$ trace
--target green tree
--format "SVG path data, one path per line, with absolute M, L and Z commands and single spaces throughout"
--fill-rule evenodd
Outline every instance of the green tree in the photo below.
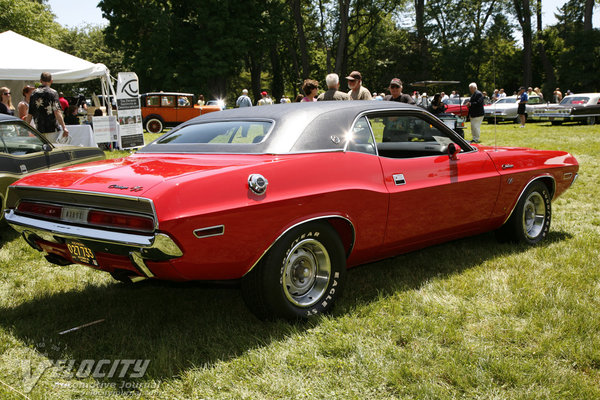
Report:
M 57 39 L 56 48 L 62 51 L 93 63 L 101 63 L 107 66 L 113 76 L 116 76 L 118 72 L 130 71 L 131 67 L 123 63 L 123 54 L 118 50 L 109 48 L 106 43 L 103 28 L 98 26 L 88 25 L 83 27 L 77 28 L 63 29 Z M 80 83 L 55 85 L 67 95 L 88 94 L 94 93 L 101 94 L 100 81 L 97 79 L 92 80 Z
M 45 0 L 38 1 L 34 0 L 0 0 L 0 32 L 11 30 L 29 38 L 51 46 L 55 44 L 63 28 L 55 21 L 55 17 Z

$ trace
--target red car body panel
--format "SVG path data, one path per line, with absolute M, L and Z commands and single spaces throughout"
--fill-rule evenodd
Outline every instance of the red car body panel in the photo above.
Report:
M 507 219 L 524 187 L 535 177 L 552 177 L 556 184 L 554 198 L 566 190 L 578 168 L 576 160 L 566 152 L 508 148 L 477 147 L 477 151 L 458 154 L 457 161 L 442 155 L 422 158 L 396 159 L 354 152 L 333 152 L 282 155 L 164 154 L 143 154 L 63 169 L 58 173 L 42 173 L 26 177 L 13 185 L 20 187 L 39 187 L 69 191 L 134 196 L 152 201 L 158 221 L 158 231 L 170 236 L 182 250 L 183 256 L 166 261 L 147 261 L 148 266 L 157 278 L 169 280 L 221 280 L 242 278 L 282 234 L 298 223 L 321 217 L 329 219 L 340 234 L 348 254 L 347 266 L 354 266 L 432 244 L 497 228 Z M 117 269 L 136 271 L 127 257 L 99 252 L 95 255 L 99 265 L 93 267 L 111 272 Z M 247 177 L 250 173 L 259 173 L 269 180 L 269 189 L 263 197 L 248 191 Z M 40 240 L 38 244 L 47 252 L 71 259 L 65 245 Z M 193 234 L 194 230 L 224 225 L 223 235 L 199 238 Z M 409 184 L 397 186 L 392 177 L 401 173 Z

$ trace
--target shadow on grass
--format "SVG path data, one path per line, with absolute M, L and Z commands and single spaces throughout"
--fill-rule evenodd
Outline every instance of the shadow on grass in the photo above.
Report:
M 0 222 L 0 248 L 2 248 L 4 244 L 13 240 L 20 236 L 20 234 L 9 226 L 3 218 Z
M 86 359 L 100 360 L 149 359 L 150 363 L 145 379 L 171 379 L 191 368 L 204 366 L 238 357 L 251 349 L 265 346 L 274 341 L 282 340 L 319 323 L 291 324 L 283 321 L 263 322 L 256 319 L 245 306 L 237 286 L 220 286 L 204 284 L 143 284 L 135 287 L 117 283 L 106 286 L 88 286 L 83 289 L 58 293 L 12 307 L 0 308 L 0 324 L 18 338 L 48 356 L 49 360 L 63 359 L 80 361 Z M 350 271 L 345 292 L 334 313 L 334 317 L 346 314 L 352 309 L 384 295 L 417 288 L 430 279 L 460 273 L 487 260 L 525 251 L 529 247 L 497 243 L 492 234 L 484 234 L 436 246 L 356 268 Z M 551 232 L 542 246 L 568 239 L 569 235 L 562 232 Z M 105 321 L 62 335 L 58 332 L 101 319 Z M 79 265 L 64 268 L 85 268 Z

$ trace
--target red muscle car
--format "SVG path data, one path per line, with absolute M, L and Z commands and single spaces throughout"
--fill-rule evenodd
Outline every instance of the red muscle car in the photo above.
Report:
M 157 279 L 175 281 L 204 280 L 241 280 L 242 291 L 249 308 L 261 317 L 304 318 L 329 311 L 344 287 L 345 269 L 449 240 L 497 229 L 498 238 L 534 244 L 546 237 L 551 222 L 551 201 L 566 191 L 577 177 L 578 163 L 568 152 L 473 146 L 422 108 L 393 102 L 356 101 L 291 104 L 235 109 L 204 115 L 182 124 L 127 158 L 91 163 L 28 176 L 10 186 L 5 210 L 6 221 L 51 262 L 60 265 L 76 263 L 107 271 L 120 280 Z

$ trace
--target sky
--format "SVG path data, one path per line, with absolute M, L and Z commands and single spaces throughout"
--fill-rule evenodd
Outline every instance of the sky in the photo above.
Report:
M 49 0 L 48 2 L 57 18 L 59 24 L 73 28 L 80 27 L 86 24 L 100 25 L 104 25 L 109 22 L 102 18 L 101 10 L 97 8 L 98 0 L 79 0 L 75 2 L 72 0 Z M 557 12 L 557 8 L 565 4 L 567 0 L 542 0 L 543 12 L 542 18 L 545 26 L 557 23 L 553 14 Z M 600 28 L 600 7 L 596 7 L 594 11 L 593 24 L 594 28 Z M 535 25 L 535 17 L 533 22 Z

